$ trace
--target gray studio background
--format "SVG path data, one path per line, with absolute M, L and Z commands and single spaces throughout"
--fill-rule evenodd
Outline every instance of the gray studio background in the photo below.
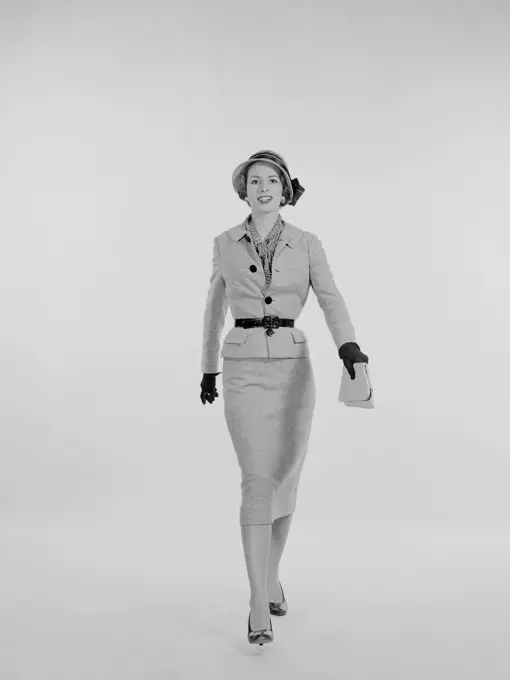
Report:
M 342 365 L 313 290 L 298 323 L 308 336 L 317 387 L 316 411 L 292 529 L 281 567 L 295 599 L 305 585 L 313 595 L 357 592 L 340 565 L 350 565 L 360 590 L 406 587 L 404 603 L 424 592 L 400 559 L 387 563 L 388 546 L 411 540 L 417 564 L 435 575 L 442 602 L 478 596 L 472 643 L 446 649 L 435 625 L 427 629 L 438 645 L 423 658 L 409 642 L 407 666 L 392 665 L 406 656 L 401 627 L 398 657 L 377 645 L 383 624 L 368 643 L 357 628 L 343 658 L 321 652 L 322 666 L 296 637 L 285 642 L 303 656 L 280 662 L 295 677 L 346 678 L 470 678 L 483 666 L 487 677 L 504 678 L 499 642 L 504 618 L 495 625 L 490 603 L 508 604 L 508 546 L 510 525 L 508 403 L 509 284 L 508 181 L 510 98 L 510 11 L 507 2 L 203 2 L 101 1 L 0 3 L 0 172 L 1 427 L 0 518 L 3 545 L 4 649 L 0 660 L 5 680 L 200 677 L 203 649 L 215 654 L 217 677 L 251 677 L 252 669 L 232 662 L 232 640 L 249 656 L 245 633 L 249 594 L 239 531 L 240 472 L 224 419 L 221 376 L 214 405 L 200 403 L 202 320 L 211 271 L 213 236 L 242 221 L 248 212 L 230 185 L 233 168 L 257 149 L 270 148 L 282 154 L 307 191 L 296 207 L 282 209 L 283 218 L 321 237 L 337 284 L 346 299 L 375 390 L 375 410 L 347 409 L 337 401 Z M 263 652 L 282 655 L 284 623 L 276 622 L 275 643 Z M 226 598 L 234 603 L 235 614 L 216 619 Z M 170 626 L 190 632 L 186 642 L 167 635 Z M 360 661 L 360 646 L 373 652 Z M 234 323 L 229 311 L 224 332 Z

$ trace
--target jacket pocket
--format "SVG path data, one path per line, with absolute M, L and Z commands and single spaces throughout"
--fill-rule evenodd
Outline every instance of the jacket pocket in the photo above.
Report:
M 295 343 L 306 343 L 307 339 L 303 331 L 297 328 L 291 328 L 291 333 L 293 337 Z
M 229 330 L 224 340 L 224 343 L 243 344 L 246 342 L 248 336 L 247 329 L 240 327 L 234 327 Z

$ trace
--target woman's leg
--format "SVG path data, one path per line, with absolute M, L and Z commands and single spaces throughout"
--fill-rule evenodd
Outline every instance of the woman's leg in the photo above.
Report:
M 291 524 L 293 513 L 277 518 L 272 525 L 269 561 L 268 565 L 267 584 L 268 596 L 270 601 L 281 603 L 282 599 L 282 592 L 279 583 L 279 568 L 280 562 L 287 539 Z
M 251 630 L 260 630 L 269 627 L 270 616 L 269 611 L 267 581 L 272 524 L 254 524 L 252 525 L 241 525 L 242 540 L 251 592 L 250 602 L 251 614 Z

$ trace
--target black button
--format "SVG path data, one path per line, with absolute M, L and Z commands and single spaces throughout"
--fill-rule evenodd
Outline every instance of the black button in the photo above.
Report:
M 255 265 L 251 265 L 250 267 L 250 271 L 255 272 L 257 271 L 257 267 Z
M 269 296 L 265 298 L 265 303 L 268 304 L 272 303 L 272 298 Z
M 251 239 L 248 235 L 246 238 L 247 242 L 251 243 Z
M 274 330 L 272 329 L 268 329 L 267 328 L 266 333 L 268 336 L 272 336 L 274 334 Z

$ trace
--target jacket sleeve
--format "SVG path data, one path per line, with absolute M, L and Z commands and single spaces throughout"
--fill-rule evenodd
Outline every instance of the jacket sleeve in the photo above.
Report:
M 320 240 L 316 235 L 312 234 L 309 251 L 310 273 L 310 283 L 317 297 L 319 305 L 323 311 L 327 324 L 337 349 L 347 342 L 356 342 L 355 331 L 345 302 L 335 283 L 327 258 L 325 251 Z
M 224 328 L 226 315 L 229 307 L 226 292 L 226 285 L 222 275 L 219 248 L 217 237 L 214 237 L 213 246 L 212 271 L 206 303 L 203 324 L 203 341 L 201 373 L 218 373 L 221 334 Z

